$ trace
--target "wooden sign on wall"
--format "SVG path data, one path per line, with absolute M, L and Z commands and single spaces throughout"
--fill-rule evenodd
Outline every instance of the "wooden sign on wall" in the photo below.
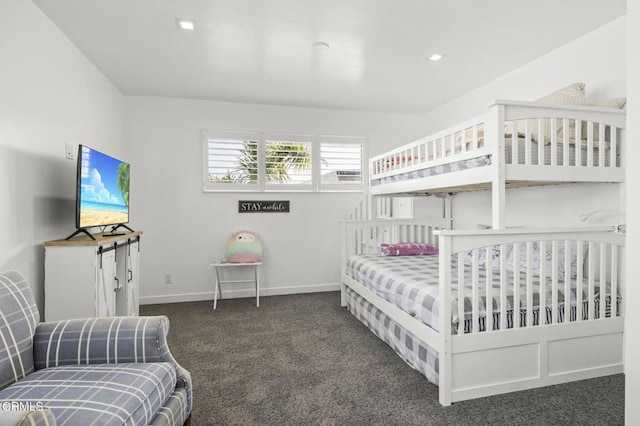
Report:
M 254 201 L 253 200 L 240 200 L 238 203 L 238 213 L 288 213 L 290 210 L 290 200 L 283 201 L 263 200 Z

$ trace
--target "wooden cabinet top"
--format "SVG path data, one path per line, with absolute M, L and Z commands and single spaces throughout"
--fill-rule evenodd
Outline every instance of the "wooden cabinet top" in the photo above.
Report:
M 143 231 L 136 231 L 132 232 L 124 232 L 115 234 L 107 233 L 101 233 L 91 234 L 96 239 L 94 240 L 85 235 L 79 235 L 68 240 L 64 239 L 49 241 L 44 242 L 44 246 L 97 246 L 129 239 L 132 239 L 142 235 Z

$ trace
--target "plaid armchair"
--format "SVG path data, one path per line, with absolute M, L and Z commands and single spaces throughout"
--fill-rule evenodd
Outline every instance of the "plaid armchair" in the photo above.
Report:
M 93 318 L 40 323 L 38 310 L 28 284 L 19 273 L 12 271 L 0 275 L 0 424 L 35 425 L 90 425 L 180 425 L 189 423 L 192 404 L 192 388 L 190 373 L 181 367 L 171 355 L 166 340 L 170 322 L 165 316 Z

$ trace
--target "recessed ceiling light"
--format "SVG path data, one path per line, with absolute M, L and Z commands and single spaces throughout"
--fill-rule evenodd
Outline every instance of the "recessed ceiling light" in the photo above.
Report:
M 432 55 L 428 58 L 431 61 L 437 61 L 443 58 L 445 56 L 442 54 L 438 54 L 436 53 Z
M 176 21 L 178 28 L 182 29 L 183 30 L 191 30 L 189 31 L 195 30 L 195 25 L 194 21 L 190 20 L 183 19 L 177 18 Z
M 320 41 L 313 44 L 313 47 L 320 50 L 328 50 L 330 47 L 328 43 L 321 41 Z

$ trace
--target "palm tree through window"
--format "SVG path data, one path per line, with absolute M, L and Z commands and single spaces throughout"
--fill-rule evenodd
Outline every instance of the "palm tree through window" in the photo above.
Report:
M 344 138 L 337 140 L 333 137 L 320 137 L 287 135 L 283 136 L 255 134 L 238 134 L 210 132 L 205 134 L 205 190 L 293 190 L 314 191 L 331 189 L 331 187 L 346 186 L 350 189 L 362 186 L 362 163 L 364 143 L 362 137 L 344 142 Z

